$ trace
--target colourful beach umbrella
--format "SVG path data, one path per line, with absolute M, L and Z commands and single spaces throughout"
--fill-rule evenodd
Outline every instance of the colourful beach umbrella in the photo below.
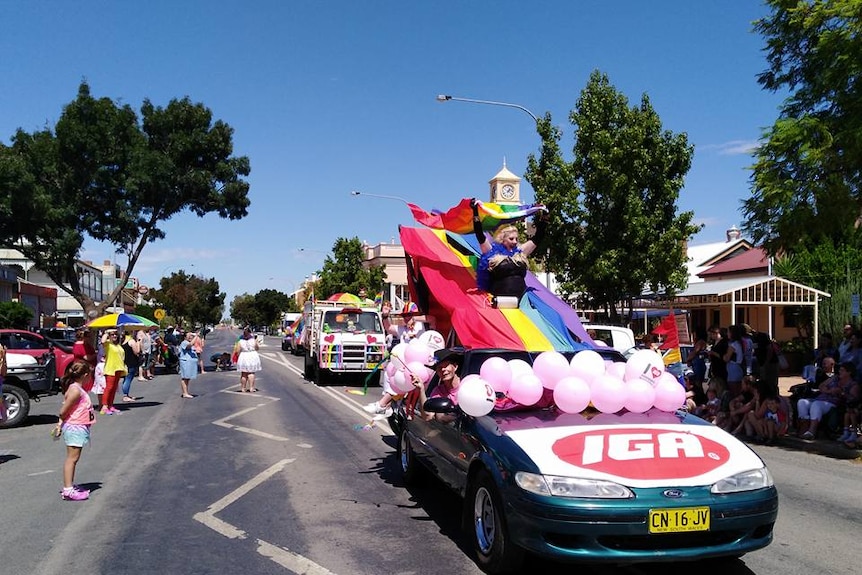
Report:
M 154 322 L 146 318 L 134 314 L 120 313 L 113 313 L 95 319 L 89 322 L 87 326 L 93 328 L 120 328 L 141 329 L 158 325 Z

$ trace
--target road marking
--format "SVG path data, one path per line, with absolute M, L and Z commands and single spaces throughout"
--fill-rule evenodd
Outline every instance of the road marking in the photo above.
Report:
M 284 470 L 287 465 L 294 462 L 295 458 L 281 460 L 212 504 L 203 512 L 196 513 L 192 518 L 223 536 L 233 539 L 245 539 L 249 536 L 245 531 L 215 516 L 276 474 Z M 285 548 L 279 547 L 261 539 L 256 539 L 257 553 L 298 574 L 311 575 L 335 575 L 333 572 L 305 557 Z
M 361 415 L 366 420 L 370 420 L 372 425 L 386 432 L 390 435 L 394 435 L 394 433 L 391 429 L 388 424 L 381 420 L 376 419 L 372 417 L 359 406 L 353 401 L 348 400 L 343 396 L 341 391 L 333 388 L 319 387 L 318 388 L 324 393 L 330 396 L 336 401 L 345 406 L 352 411 Z
M 257 552 L 261 555 L 270 559 L 282 566 L 298 574 L 309 575 L 334 575 L 334 573 L 304 557 L 284 548 L 277 547 L 262 540 L 257 540 L 258 544 Z
M 356 402 L 347 400 L 341 393 L 334 388 L 323 387 L 313 383 L 313 385 L 352 411 L 361 415 L 364 419 L 369 420 L 369 414 L 363 410 L 361 405 L 357 405 Z M 271 354 L 276 357 L 269 357 L 270 354 L 261 354 L 262 357 L 287 368 L 301 377 L 305 374 L 286 359 L 283 355 Z M 391 435 L 395 435 L 387 423 L 383 420 L 371 417 L 370 420 L 372 425 Z

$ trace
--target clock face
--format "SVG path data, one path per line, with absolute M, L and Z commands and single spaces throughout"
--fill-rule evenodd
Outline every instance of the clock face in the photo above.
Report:
M 515 197 L 515 188 L 511 185 L 507 184 L 502 187 L 501 192 L 501 196 L 503 199 L 510 200 Z

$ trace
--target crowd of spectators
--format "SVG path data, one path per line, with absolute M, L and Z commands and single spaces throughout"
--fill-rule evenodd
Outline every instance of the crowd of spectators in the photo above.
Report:
M 791 434 L 806 440 L 821 438 L 833 439 L 854 449 L 859 439 L 859 421 L 860 381 L 862 377 L 862 333 L 846 325 L 843 336 L 837 346 L 829 333 L 823 335 L 815 352 L 813 365 L 804 372 L 806 382 L 791 387 L 789 397 L 781 394 L 778 385 L 780 349 L 768 334 L 755 331 L 745 323 L 726 327 L 712 326 L 702 343 L 702 333 L 688 358 L 687 386 L 689 391 L 689 409 L 701 417 L 746 440 L 767 443 Z M 700 375 L 700 364 L 709 362 L 708 377 Z

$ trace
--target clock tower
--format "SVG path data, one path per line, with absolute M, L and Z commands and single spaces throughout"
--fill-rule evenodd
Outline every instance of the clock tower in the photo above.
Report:
M 507 169 L 504 158 L 503 167 L 489 182 L 490 186 L 490 202 L 501 204 L 518 205 L 521 203 L 520 196 L 520 178 Z

